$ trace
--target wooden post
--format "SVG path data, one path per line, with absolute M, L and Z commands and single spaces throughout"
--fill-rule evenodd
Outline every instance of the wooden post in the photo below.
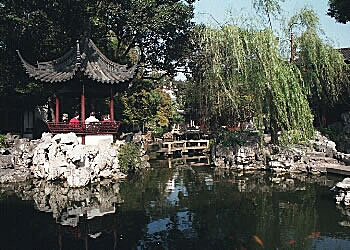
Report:
M 59 121 L 59 117 L 60 117 L 59 113 L 59 109 L 60 103 L 59 98 L 56 94 L 55 98 L 56 96 L 56 100 L 55 115 L 55 122 L 58 123 Z
M 81 101 L 81 124 L 84 129 L 85 123 L 85 93 L 84 84 L 82 84 Z M 82 138 L 82 144 L 85 145 L 85 136 L 83 133 Z
M 110 110 L 110 120 L 113 121 L 114 121 L 114 100 L 112 88 L 111 86 L 110 93 L 110 102 L 109 104 L 110 108 L 109 106 Z

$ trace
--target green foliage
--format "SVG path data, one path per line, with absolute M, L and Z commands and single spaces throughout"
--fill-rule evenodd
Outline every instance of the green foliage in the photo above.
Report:
M 234 114 L 240 114 L 240 119 L 247 121 L 254 117 L 255 125 L 262 131 L 264 118 L 268 120 L 272 130 L 272 135 L 276 137 L 279 130 L 293 137 L 299 135 L 295 138 L 291 138 L 292 141 L 307 139 L 313 135 L 313 117 L 303 90 L 303 81 L 299 70 L 295 65 L 291 64 L 280 56 L 278 45 L 275 37 L 270 30 L 241 29 L 235 26 L 226 26 L 219 29 L 204 28 L 199 31 L 198 40 L 202 57 L 200 63 L 205 62 L 205 68 L 200 76 L 202 80 L 200 84 L 205 85 L 202 89 L 206 95 L 214 99 L 215 106 L 230 107 Z M 293 133 L 289 131 L 300 131 L 300 133 Z
M 244 142 L 241 137 L 239 132 L 235 132 L 227 130 L 220 130 L 222 131 L 218 131 L 216 135 L 216 142 L 219 144 L 221 144 L 226 147 L 237 145 L 243 146 Z
M 178 103 L 179 109 L 185 110 L 186 112 L 191 114 L 191 119 L 199 120 L 205 116 L 200 116 L 198 111 L 200 108 L 201 93 L 203 96 L 206 92 L 202 91 L 202 86 L 200 81 L 196 82 L 197 79 L 193 79 L 191 80 L 181 81 L 175 82 L 175 86 L 177 90 L 176 97 L 176 102 Z M 174 123 L 182 123 L 182 119 L 180 114 L 176 114 L 178 118 L 174 117 Z M 193 75 L 196 75 L 201 69 L 193 69 Z M 210 96 L 205 97 L 210 99 Z M 191 79 L 191 76 L 187 77 Z
M 346 73 L 346 68 L 348 67 L 344 61 L 343 55 L 323 42 L 313 30 L 306 30 L 298 40 L 300 49 L 299 58 L 300 66 L 302 70 L 302 76 L 304 80 L 304 89 L 306 94 L 308 95 L 311 106 L 317 108 L 332 106 L 337 102 L 339 97 L 347 88 L 348 77 Z
M 168 75 L 175 75 L 177 67 L 183 66 L 187 63 L 185 59 L 189 49 L 188 39 L 193 27 L 193 0 L 187 0 L 130 0 L 100 1 L 90 0 L 70 1 L 60 0 L 54 1 L 38 0 L 28 1 L 20 0 L 16 1 L 4 0 L 0 5 L 0 72 L 0 95 L 17 94 L 16 89 L 21 93 L 34 91 L 33 87 L 40 87 L 35 85 L 28 86 L 28 78 L 20 64 L 16 52 L 17 48 L 29 62 L 46 61 L 54 59 L 62 55 L 74 45 L 76 40 L 86 36 L 91 38 L 107 57 L 114 61 L 121 63 L 134 63 L 136 49 L 140 55 L 138 78 L 149 77 L 151 71 L 161 71 Z M 52 94 L 43 91 L 42 96 Z M 46 87 L 44 91 L 50 91 Z
M 297 64 L 300 69 L 303 80 L 303 85 L 304 93 L 307 95 L 309 104 L 315 116 L 320 120 L 329 109 L 338 102 L 342 96 L 346 95 L 348 88 L 349 76 L 348 78 L 349 67 L 344 61 L 343 55 L 341 53 L 322 41 L 318 34 L 320 31 L 318 27 L 318 18 L 313 11 L 305 8 L 292 17 L 288 25 L 290 34 L 292 32 L 296 35 L 293 46 L 298 50 L 298 55 Z
M 311 31 L 317 31 L 319 23 L 319 19 L 315 12 L 312 9 L 304 8 L 297 13 L 291 17 L 288 23 L 288 31 L 291 32 L 296 32 L 295 28 L 304 29 Z
M 126 174 L 134 171 L 140 168 L 142 161 L 141 163 L 140 152 L 140 146 L 134 142 L 130 142 L 125 144 L 121 146 L 118 156 L 119 163 L 121 172 L 125 173 Z
M 7 148 L 8 146 L 8 144 L 5 136 L 4 135 L 0 135 L 0 148 Z
M 255 132 L 243 131 L 238 130 L 236 131 L 232 131 L 225 129 L 219 129 L 215 131 L 216 144 L 221 144 L 226 147 L 234 146 L 236 145 L 243 146 L 248 141 L 254 140 L 258 142 L 259 140 L 260 142 L 260 136 L 259 134 Z
M 328 2 L 329 4 L 328 15 L 336 19 L 337 22 L 344 23 L 344 24 L 350 21 L 350 2 L 347 0 L 329 0 Z
M 347 153 L 348 145 L 348 141 L 349 135 L 343 125 L 339 122 L 340 123 L 335 123 L 330 126 L 322 128 L 318 128 L 318 129 L 322 135 L 326 136 L 328 138 L 332 141 L 336 143 L 336 147 L 338 151 Z
M 319 26 L 319 19 L 313 10 L 305 8 L 294 15 L 290 20 L 288 24 L 288 36 L 290 36 L 292 45 L 291 61 L 295 61 L 295 64 L 299 67 L 303 81 L 302 85 L 305 93 L 308 99 L 309 105 L 316 119 L 321 126 L 325 125 L 325 116 L 334 105 L 340 102 L 342 97 L 348 95 L 349 70 L 349 66 L 347 66 L 341 53 L 333 48 L 322 40 L 319 35 L 322 31 Z
M 126 94 L 122 97 L 122 101 L 124 109 L 123 114 L 125 118 L 125 122 L 130 124 L 134 124 L 145 125 L 146 128 L 151 129 L 158 127 L 167 127 L 172 119 L 174 113 L 174 109 L 172 101 L 169 95 L 160 89 L 153 89 L 149 90 L 143 89 L 142 90 L 128 94 Z
M 185 121 L 184 118 L 184 116 L 176 112 L 174 112 L 174 114 L 172 118 L 173 124 L 178 124 L 183 125 Z
M 154 136 L 159 138 L 163 136 L 164 133 L 166 133 L 166 130 L 164 128 L 157 126 L 158 127 L 155 127 L 152 129 L 152 133 Z
M 323 135 L 327 137 L 331 140 L 335 142 L 338 142 L 343 136 L 344 138 L 344 130 L 342 126 L 338 127 L 324 128 L 319 128 L 319 130 L 321 133 Z
M 281 11 L 280 2 L 282 2 L 285 0 L 252 0 L 253 6 L 255 10 L 256 8 L 257 13 L 267 17 L 270 27 L 272 30 L 271 16 L 276 17 Z
M 279 143 L 283 145 L 298 144 L 303 144 L 307 141 L 305 140 L 310 138 L 314 135 L 314 131 L 311 132 L 309 137 L 307 139 L 305 136 L 303 131 L 295 129 L 295 130 L 284 131 L 284 132 L 279 139 Z

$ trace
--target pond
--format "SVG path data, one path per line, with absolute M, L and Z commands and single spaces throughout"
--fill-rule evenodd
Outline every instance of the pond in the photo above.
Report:
M 238 173 L 231 173 L 206 167 L 173 166 L 169 168 L 162 167 L 156 163 L 152 163 L 153 168 L 122 182 L 116 183 L 105 181 L 80 189 L 69 189 L 62 184 L 36 181 L 13 185 L 1 185 L 0 190 L 0 228 L 1 242 L 0 249 L 91 249 L 318 249 L 350 249 L 350 210 L 336 206 L 330 187 L 343 178 L 328 176 L 320 176 L 288 175 L 280 176 L 262 172 Z

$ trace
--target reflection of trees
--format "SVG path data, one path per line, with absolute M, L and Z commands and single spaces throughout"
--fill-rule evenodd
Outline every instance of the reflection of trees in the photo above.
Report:
M 155 169 L 151 171 L 146 171 L 137 176 L 134 176 L 125 182 L 121 183 L 120 192 L 122 199 L 123 197 L 124 203 L 120 207 L 121 211 L 126 210 L 134 210 L 139 211 L 144 209 L 153 211 L 158 214 L 162 208 L 167 208 L 167 204 L 163 202 L 165 193 L 166 185 L 167 181 L 170 180 L 173 174 L 170 169 Z M 152 207 L 152 209 L 148 208 Z
M 191 186 L 186 189 L 190 191 L 187 197 L 182 198 L 179 206 L 188 208 L 188 210 L 193 212 L 192 224 L 197 234 L 195 239 L 198 248 L 203 249 L 227 249 L 244 246 L 248 241 L 247 237 L 253 229 L 255 223 L 254 210 L 254 201 L 249 193 L 239 193 L 237 185 L 232 185 L 232 179 L 218 182 L 211 188 L 209 183 L 205 184 L 205 175 L 203 172 L 201 177 L 199 173 L 195 178 L 194 182 L 184 182 Z
M 287 174 L 283 177 L 267 175 L 260 173 L 253 173 L 249 175 L 214 175 L 214 186 L 210 192 L 202 185 L 197 185 L 195 189 L 188 188 L 190 198 L 182 200 L 181 205 L 197 212 L 193 216 L 193 224 L 197 227 L 198 237 L 201 247 L 230 249 L 229 246 L 254 248 L 257 244 L 251 240 L 252 235 L 256 235 L 263 240 L 266 249 L 285 248 L 293 247 L 295 249 L 310 249 L 313 238 L 318 237 L 317 231 L 323 229 L 322 234 L 331 234 L 340 228 L 335 229 L 336 224 L 335 220 L 329 220 L 329 228 L 321 227 L 322 221 L 332 212 L 336 215 L 335 208 L 321 209 L 321 199 L 325 199 L 323 195 L 335 181 L 328 180 L 326 176 L 318 177 L 297 176 L 290 178 Z M 327 195 L 328 203 L 334 205 L 334 201 Z M 206 238 L 206 243 L 201 239 Z
M 317 211 L 315 205 L 315 190 L 311 187 L 300 193 L 292 192 L 284 192 L 274 191 L 268 194 L 262 193 L 257 195 L 257 204 L 259 204 L 256 210 L 256 214 L 258 221 L 255 234 L 264 239 L 266 249 L 273 249 L 277 247 L 287 248 L 290 247 L 290 241 L 294 245 L 295 249 L 310 249 L 311 245 L 311 240 L 306 239 L 308 235 L 317 230 Z
M 285 176 L 271 175 L 260 172 L 254 172 L 249 174 L 221 173 L 203 168 L 186 168 L 166 169 L 156 168 L 145 172 L 119 183 L 108 182 L 96 184 L 80 189 L 70 189 L 64 186 L 52 183 L 39 182 L 16 186 L 0 187 L 0 193 L 10 190 L 15 190 L 17 196 L 24 200 L 34 200 L 35 207 L 41 211 L 50 212 L 31 215 L 27 212 L 25 216 L 17 215 L 21 220 L 25 221 L 32 216 L 40 226 L 26 225 L 21 221 L 21 229 L 17 229 L 24 235 L 24 228 L 37 231 L 41 228 L 48 228 L 47 232 L 35 235 L 33 239 L 26 237 L 36 249 L 48 249 L 38 243 L 42 240 L 49 242 L 50 249 L 54 249 L 58 241 L 64 250 L 66 245 L 76 249 L 84 249 L 86 244 L 91 249 L 134 249 L 138 247 L 149 249 L 231 249 L 240 248 L 254 249 L 258 244 L 251 239 L 256 234 L 264 243 L 265 249 L 289 249 L 310 249 L 314 232 L 321 232 L 321 236 L 346 231 L 336 223 L 341 221 L 341 215 L 335 208 L 334 201 L 329 198 L 328 187 L 334 185 L 325 177 Z M 17 249 L 26 249 L 18 242 Z M 53 223 L 52 214 L 58 223 Z M 290 240 L 295 240 L 294 244 L 290 245 Z
M 120 194 L 124 201 L 124 203 L 119 206 L 120 230 L 122 236 L 118 243 L 119 249 L 132 249 L 136 247 L 140 240 L 144 238 L 144 235 L 147 230 L 146 227 L 148 223 L 156 217 L 160 218 L 166 216 L 172 208 L 164 199 L 166 184 L 169 179 L 171 179 L 173 173 L 168 169 L 154 169 L 151 171 L 146 171 L 123 182 L 120 186 Z

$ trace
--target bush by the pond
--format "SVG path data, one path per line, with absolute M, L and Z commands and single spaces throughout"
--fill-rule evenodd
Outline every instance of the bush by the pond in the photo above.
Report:
M 140 146 L 132 141 L 121 146 L 118 156 L 120 168 L 122 172 L 126 174 L 134 171 L 141 166 L 140 150 Z
M 8 144 L 5 136 L 4 135 L 0 135 L 0 148 L 7 148 L 8 146 Z
M 159 138 L 163 136 L 163 134 L 167 131 L 162 127 L 158 126 L 154 128 L 152 132 L 154 136 Z
M 241 146 L 245 144 L 248 140 L 250 137 L 254 137 L 259 138 L 259 134 L 255 132 L 236 130 L 238 131 L 232 131 L 225 129 L 220 129 L 215 132 L 216 143 L 227 147 L 237 145 Z

